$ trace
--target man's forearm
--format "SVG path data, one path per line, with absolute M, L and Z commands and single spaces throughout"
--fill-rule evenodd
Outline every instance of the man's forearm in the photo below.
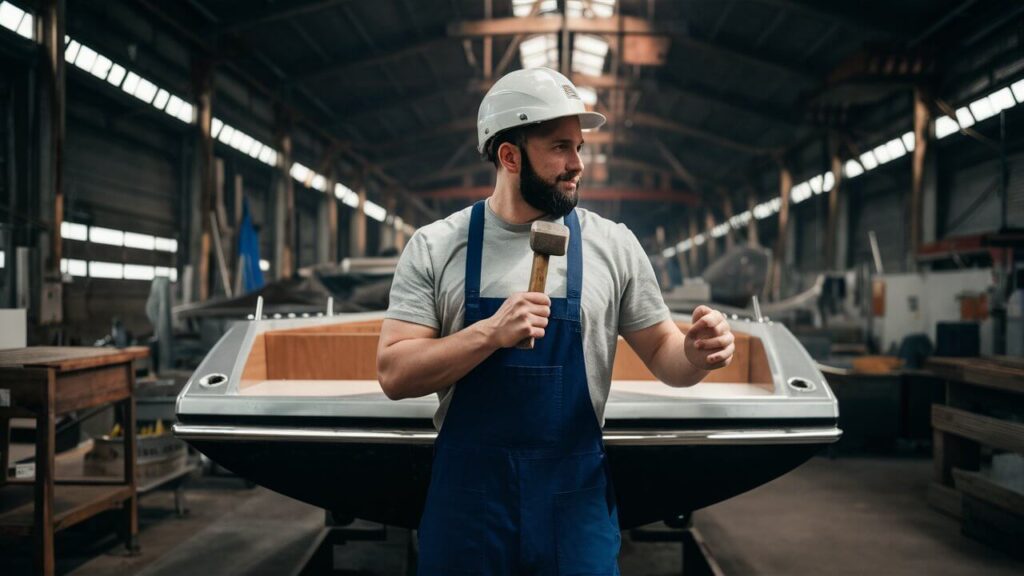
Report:
M 463 330 L 442 338 L 419 338 L 399 341 L 387 347 L 380 363 L 379 377 L 382 387 L 389 398 L 396 399 L 425 396 L 451 386 L 497 350 L 486 330 L 479 324 L 474 324 Z
M 687 387 L 699 383 L 710 372 L 696 368 L 687 358 L 684 349 L 685 335 L 679 331 L 664 335 L 652 358 L 649 367 L 654 375 L 660 380 L 673 387 Z

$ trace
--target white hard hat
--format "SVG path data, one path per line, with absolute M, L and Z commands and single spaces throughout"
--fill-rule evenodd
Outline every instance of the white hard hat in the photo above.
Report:
M 605 123 L 606 117 L 599 113 L 587 111 L 573 83 L 561 73 L 548 68 L 539 67 L 510 72 L 498 80 L 485 95 L 479 107 L 477 127 L 478 137 L 478 152 L 483 153 L 487 141 L 500 132 L 512 128 L 569 116 L 579 116 L 581 129 L 591 129 L 599 127 Z

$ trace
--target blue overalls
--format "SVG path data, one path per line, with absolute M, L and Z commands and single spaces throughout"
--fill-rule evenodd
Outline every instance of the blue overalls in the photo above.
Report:
M 575 210 L 563 219 L 571 232 L 567 256 L 567 298 L 552 298 L 549 324 L 533 350 L 500 349 L 459 381 L 437 440 L 430 487 L 419 531 L 419 574 L 556 575 L 616 575 L 620 538 L 616 510 L 600 429 L 590 397 L 585 370 L 580 311 L 583 266 L 580 227 Z M 465 277 L 465 326 L 493 315 L 505 300 L 479 297 L 484 224 L 483 200 L 472 208 Z

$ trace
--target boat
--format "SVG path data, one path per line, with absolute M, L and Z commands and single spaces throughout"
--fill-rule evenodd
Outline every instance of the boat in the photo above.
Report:
M 393 401 L 384 396 L 376 377 L 376 352 L 383 311 L 305 318 L 266 318 L 258 312 L 251 321 L 237 323 L 216 344 L 183 389 L 176 402 L 176 434 L 222 466 L 257 484 L 346 517 L 411 528 L 418 525 L 429 482 L 435 432 L 431 420 L 437 405 L 436 395 Z M 785 326 L 770 321 L 733 318 L 730 322 L 737 336 L 735 360 L 727 367 L 710 373 L 704 382 L 689 388 L 671 388 L 655 378 L 625 341 L 619 338 L 603 432 L 618 503 L 620 526 L 625 529 L 682 516 L 754 488 L 790 471 L 839 438 L 837 402 L 819 368 Z M 685 331 L 687 318 L 679 314 L 674 320 Z

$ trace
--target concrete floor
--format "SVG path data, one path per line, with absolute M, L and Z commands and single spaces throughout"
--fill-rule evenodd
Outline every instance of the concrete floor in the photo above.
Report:
M 1018 575 L 1024 573 L 1024 564 L 960 534 L 957 522 L 927 507 L 924 491 L 931 474 L 931 459 L 818 458 L 780 480 L 696 514 L 696 524 L 726 575 L 873 574 L 957 574 Z M 181 519 L 175 515 L 171 492 L 155 492 L 142 498 L 140 512 L 140 556 L 126 556 L 117 541 L 108 534 L 102 518 L 61 534 L 57 540 L 59 573 L 77 576 L 101 576 L 211 574 L 238 576 L 290 574 L 309 550 L 323 523 L 323 512 L 261 488 L 248 489 L 235 477 L 209 477 L 196 480 L 188 495 L 189 515 Z M 340 574 L 404 574 L 410 532 L 390 528 L 387 542 L 353 542 L 335 549 L 335 565 L 346 567 Z M 625 537 L 620 562 L 623 575 L 665 575 L 680 574 L 680 544 L 635 542 Z M 0 549 L 0 574 L 30 573 L 24 549 L 5 544 Z

